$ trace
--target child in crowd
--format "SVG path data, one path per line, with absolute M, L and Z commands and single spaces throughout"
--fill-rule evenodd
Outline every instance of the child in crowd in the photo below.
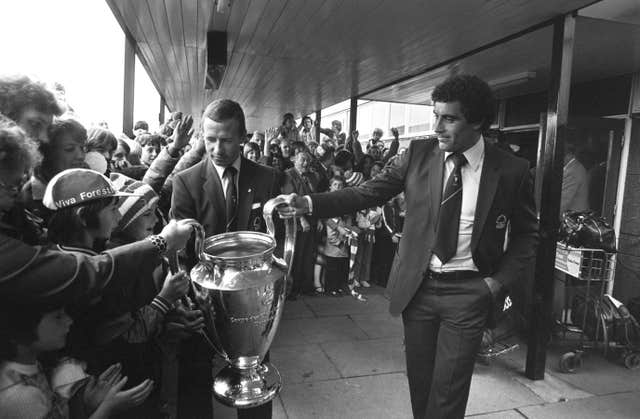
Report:
M 43 356 L 64 348 L 68 332 L 73 321 L 62 307 L 44 302 L 37 307 L 13 304 L 7 301 L 3 301 L 0 307 L 0 418 L 41 418 L 62 419 L 70 417 L 70 412 L 74 412 L 74 416 L 96 419 L 109 418 L 145 401 L 153 389 L 154 383 L 150 380 L 145 380 L 138 385 L 127 390 L 122 390 L 129 379 L 122 376 L 119 365 L 114 365 L 106 369 L 97 379 L 84 374 L 78 363 L 68 359 L 60 363 L 48 374 L 41 363 Z M 4 295 L 3 300 L 8 300 L 11 296 Z
M 159 381 L 160 373 L 160 357 L 151 341 L 161 334 L 165 318 L 178 299 L 187 292 L 188 281 L 183 273 L 169 277 L 163 284 L 165 273 L 160 259 L 154 277 L 132 279 L 128 287 L 119 289 L 106 289 L 98 302 L 92 301 L 89 306 L 75 307 L 74 313 L 78 319 L 71 338 L 72 351 L 88 361 L 91 372 L 99 370 L 119 359 L 123 361 L 123 371 L 136 382 L 150 375 Z M 114 229 L 119 226 L 133 241 L 151 235 L 156 219 L 154 209 L 146 205 L 145 197 L 151 205 L 157 204 L 157 196 L 149 186 L 139 181 L 125 192 L 119 192 L 109 179 L 94 171 L 83 169 L 73 169 L 62 172 L 51 180 L 45 194 L 45 205 L 55 211 L 49 226 L 50 237 L 62 251 L 78 251 L 90 254 L 104 249 Z M 152 416 L 159 414 L 157 396 L 133 413 L 131 417 Z M 124 204 L 129 211 L 120 212 Z M 132 225 L 133 218 L 142 221 Z M 140 216 L 148 212 L 152 213 L 145 217 Z
M 142 152 L 140 160 L 142 164 L 148 167 L 155 159 L 160 153 L 162 147 L 166 145 L 166 141 L 161 135 L 153 134 L 143 134 L 135 138 L 142 148 Z
M 325 280 L 325 291 L 332 296 L 338 296 L 349 290 L 347 284 L 349 272 L 349 252 L 348 235 L 353 234 L 351 216 L 347 215 L 341 217 L 337 217 L 325 220 L 326 234 L 326 241 L 324 252 L 326 257 Z M 345 178 L 338 176 L 334 176 L 330 181 L 330 191 L 335 191 L 344 188 L 345 184 Z

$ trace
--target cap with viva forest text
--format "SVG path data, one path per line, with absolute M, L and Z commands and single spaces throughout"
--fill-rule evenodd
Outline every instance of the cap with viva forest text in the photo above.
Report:
M 87 169 L 76 168 L 63 171 L 54 176 L 47 185 L 43 199 L 43 203 L 48 209 L 56 210 L 86 203 L 93 200 L 124 196 L 137 196 L 133 193 L 119 192 L 107 177 L 95 171 Z

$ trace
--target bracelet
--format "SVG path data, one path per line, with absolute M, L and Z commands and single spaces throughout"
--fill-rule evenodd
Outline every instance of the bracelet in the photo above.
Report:
M 153 236 L 148 236 L 146 239 L 150 241 L 157 249 L 160 254 L 163 255 L 167 250 L 167 240 L 163 237 L 159 235 L 151 235 Z

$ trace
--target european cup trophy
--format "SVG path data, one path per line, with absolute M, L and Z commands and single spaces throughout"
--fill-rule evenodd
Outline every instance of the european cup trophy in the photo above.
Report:
M 294 216 L 284 218 L 285 228 L 285 238 L 283 259 L 274 255 L 276 244 L 273 214 L 277 207 L 286 204 L 282 198 L 275 198 L 265 204 L 263 211 L 268 233 L 244 231 L 225 233 L 205 238 L 203 229 L 196 221 L 192 222 L 196 234 L 195 249 L 199 262 L 190 272 L 190 276 L 196 305 L 203 313 L 205 321 L 204 337 L 212 347 L 228 364 L 214 377 L 213 394 L 221 403 L 234 408 L 249 408 L 263 404 L 273 399 L 281 389 L 281 378 L 277 369 L 268 362 L 262 362 L 276 333 L 282 314 L 294 251 L 296 231 Z

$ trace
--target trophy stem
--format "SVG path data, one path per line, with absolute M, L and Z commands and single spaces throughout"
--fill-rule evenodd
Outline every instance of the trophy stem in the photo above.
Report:
M 241 367 L 238 365 L 228 365 L 221 370 L 214 379 L 213 390 L 214 395 L 218 401 L 230 407 L 237 408 L 249 408 L 261 405 L 270 401 L 277 395 L 281 387 L 281 377 L 278 371 L 273 365 L 268 362 L 261 364 L 255 363 L 246 364 Z

